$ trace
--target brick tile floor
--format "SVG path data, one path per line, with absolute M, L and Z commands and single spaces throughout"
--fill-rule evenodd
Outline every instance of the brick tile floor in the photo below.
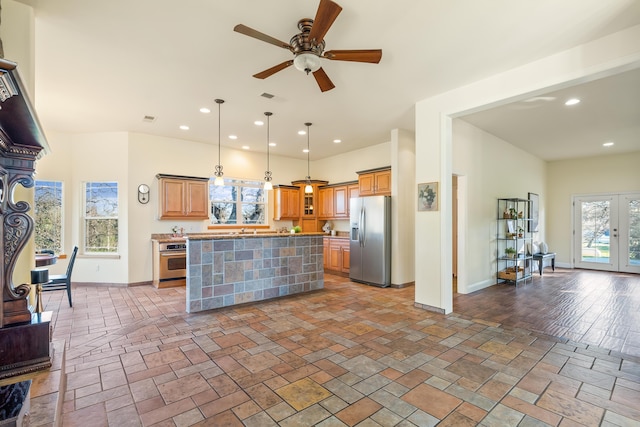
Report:
M 74 286 L 74 309 L 68 307 L 64 292 L 45 293 L 46 310 L 54 311 L 54 339 L 67 340 L 66 368 L 67 386 L 63 408 L 63 426 L 314 426 L 498 426 L 640 425 L 640 358 L 587 343 L 571 341 L 496 321 L 493 317 L 458 313 L 445 316 L 414 307 L 414 288 L 383 289 L 352 283 L 341 277 L 325 275 L 325 289 L 303 295 L 195 314 L 185 313 L 185 288 Z M 613 338 L 619 330 L 627 340 L 630 326 L 617 321 L 608 326 L 596 315 L 589 322 L 600 325 Z M 560 326 L 568 316 L 554 316 L 553 325 Z M 584 322 L 588 311 L 579 312 Z

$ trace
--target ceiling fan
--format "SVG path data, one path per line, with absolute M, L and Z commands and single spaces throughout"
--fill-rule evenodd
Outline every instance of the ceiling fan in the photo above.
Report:
M 324 51 L 325 45 L 324 37 L 335 20 L 342 10 L 341 6 L 330 0 L 320 0 L 315 19 L 303 18 L 298 23 L 298 28 L 301 32 L 293 36 L 289 43 L 284 42 L 241 24 L 235 26 L 234 31 L 288 50 L 293 53 L 295 59 L 286 61 L 254 75 L 255 78 L 264 79 L 292 65 L 308 74 L 312 73 L 322 93 L 335 87 L 321 66 L 320 59 L 373 63 L 379 63 L 383 51 L 379 49 L 365 50 L 336 50 Z

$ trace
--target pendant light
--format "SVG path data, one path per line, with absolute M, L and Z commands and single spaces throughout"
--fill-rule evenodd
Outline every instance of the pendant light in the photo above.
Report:
M 304 192 L 308 194 L 313 193 L 313 188 L 311 184 L 310 174 L 309 159 L 309 141 L 310 137 L 309 133 L 309 129 L 312 124 L 308 122 L 304 124 L 307 128 L 307 160 L 308 172 L 306 178 L 306 185 L 304 191 Z
M 218 163 L 215 167 L 214 175 L 215 177 L 214 184 L 217 186 L 224 186 L 223 171 L 223 167 L 220 163 L 221 155 L 220 156 L 221 148 L 220 138 L 221 130 L 221 123 L 220 118 L 221 104 L 225 102 L 224 100 L 220 99 L 215 99 L 215 101 L 218 105 Z
M 264 190 L 273 190 L 272 181 L 272 173 L 269 166 L 270 148 L 270 143 L 269 139 L 270 131 L 270 116 L 274 113 L 268 112 L 263 113 L 267 118 L 267 168 L 265 174 L 264 180 L 265 180 L 264 186 Z

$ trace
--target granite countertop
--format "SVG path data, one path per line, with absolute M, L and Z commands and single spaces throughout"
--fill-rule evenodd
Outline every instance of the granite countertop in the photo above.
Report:
M 216 239 L 214 240 L 245 238 L 281 237 L 296 237 L 319 236 L 323 236 L 327 233 L 320 232 L 300 233 L 296 233 L 260 232 L 256 233 L 250 232 L 241 233 L 235 232 L 210 232 L 208 233 L 188 233 L 181 236 L 174 237 L 170 234 L 152 234 L 151 240 L 160 243 L 186 243 L 187 240 L 207 240 Z

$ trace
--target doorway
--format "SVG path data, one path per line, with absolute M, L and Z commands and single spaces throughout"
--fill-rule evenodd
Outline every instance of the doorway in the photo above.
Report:
M 640 193 L 610 194 L 588 196 L 574 196 L 574 266 L 578 268 L 635 273 L 640 273 Z

